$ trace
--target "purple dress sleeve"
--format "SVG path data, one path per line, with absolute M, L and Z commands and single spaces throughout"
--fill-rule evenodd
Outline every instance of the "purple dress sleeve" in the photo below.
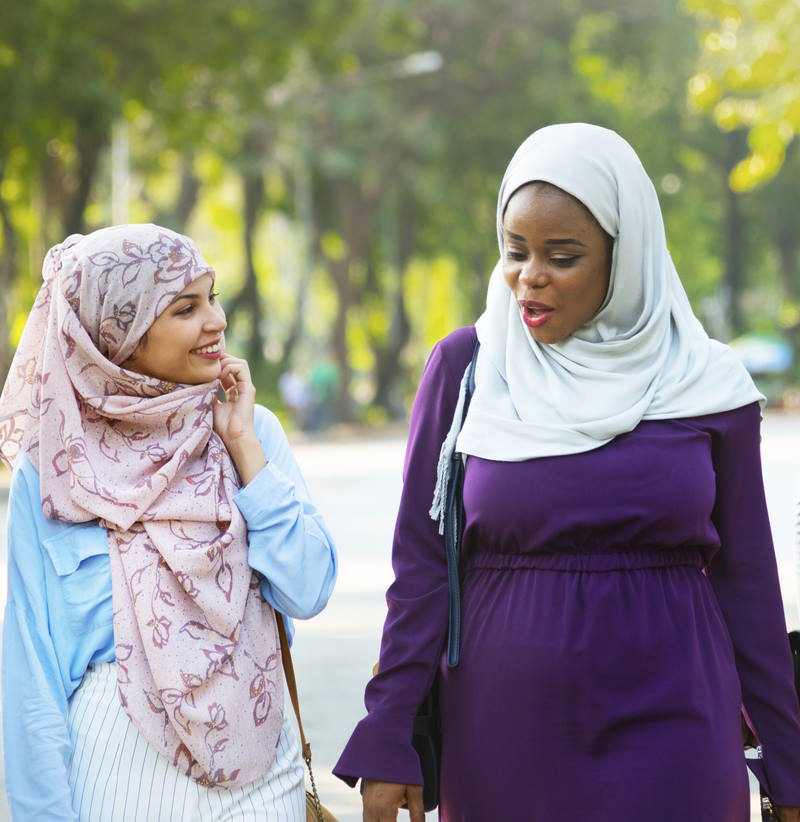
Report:
M 732 639 L 744 706 L 763 749 L 763 759 L 747 761 L 768 794 L 778 805 L 800 806 L 800 710 L 795 690 L 776 562 L 763 487 L 760 453 L 760 412 L 756 403 L 732 413 L 716 416 L 723 421 L 712 438 L 712 457 L 717 480 L 717 496 L 712 518 L 720 538 L 721 548 L 709 566 L 708 574 Z
M 448 616 L 448 587 L 444 542 L 428 513 L 433 497 L 439 451 L 452 422 L 462 376 L 472 356 L 476 335 L 472 327 L 454 331 L 434 348 L 423 373 L 411 415 L 403 478 L 403 487 L 393 541 L 393 566 L 396 578 L 387 591 L 388 612 L 383 631 L 378 674 L 368 683 L 364 697 L 368 715 L 358 723 L 332 773 L 352 786 L 360 778 L 414 785 L 423 784 L 419 758 L 411 743 L 414 717 L 435 676 L 444 645 Z

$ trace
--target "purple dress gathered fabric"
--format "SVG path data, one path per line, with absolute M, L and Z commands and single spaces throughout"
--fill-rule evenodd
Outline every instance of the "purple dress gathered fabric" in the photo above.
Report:
M 443 736 L 440 819 L 450 822 L 549 822 L 563 819 L 734 822 L 749 820 L 749 794 L 739 718 L 743 703 L 762 745 L 763 757 L 752 768 L 776 803 L 800 807 L 800 720 L 761 472 L 758 404 L 699 418 L 641 422 L 634 430 L 591 452 L 513 462 L 468 457 L 464 490 L 466 521 L 462 552 L 462 629 L 460 665 L 448 670 L 443 655 L 448 613 L 446 564 L 443 541 L 428 515 L 440 446 L 450 426 L 461 377 L 475 345 L 475 330 L 469 327 L 452 333 L 435 347 L 424 372 L 412 414 L 393 553 L 395 580 L 389 589 L 378 673 L 365 690 L 368 715 L 358 724 L 333 772 L 351 785 L 361 778 L 421 785 L 420 764 L 411 743 L 413 716 L 435 676 L 439 675 Z

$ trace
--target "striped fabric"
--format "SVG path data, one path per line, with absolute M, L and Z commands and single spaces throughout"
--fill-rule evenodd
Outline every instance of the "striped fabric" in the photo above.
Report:
M 116 693 L 116 673 L 114 663 L 98 663 L 89 667 L 80 686 L 70 700 L 67 719 L 74 748 L 68 771 L 74 806 L 81 822 L 230 822 L 234 820 L 281 822 L 304 822 L 306 818 L 303 768 L 296 720 L 291 709 L 285 712 L 275 760 L 268 774 L 255 782 L 233 790 L 202 787 L 184 775 L 144 740 L 123 710 Z M 285 705 L 292 706 L 287 697 Z

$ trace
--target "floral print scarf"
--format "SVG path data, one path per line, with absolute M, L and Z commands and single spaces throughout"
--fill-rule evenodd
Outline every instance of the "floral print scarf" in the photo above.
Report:
M 43 512 L 47 517 L 74 523 L 96 519 L 107 529 L 112 578 L 118 693 L 122 705 L 145 739 L 189 776 L 206 786 L 233 787 L 253 781 L 270 770 L 282 724 L 283 686 L 275 613 L 260 595 L 259 582 L 248 564 L 247 526 L 232 499 L 240 483 L 229 453 L 213 429 L 211 403 L 218 384 L 175 385 L 121 368 L 146 330 L 177 294 L 198 277 L 212 271 L 190 239 L 154 225 L 126 225 L 70 237 L 47 254 L 43 269 L 44 281 L 27 322 L 0 399 L 0 456 L 9 466 L 22 449 L 40 473 Z

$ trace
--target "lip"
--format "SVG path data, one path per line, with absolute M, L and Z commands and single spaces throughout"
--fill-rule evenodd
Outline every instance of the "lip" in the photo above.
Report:
M 202 353 L 195 349 L 191 350 L 191 354 L 201 357 L 208 360 L 216 360 L 220 358 L 224 351 L 224 347 L 222 343 L 222 338 L 218 338 L 218 339 L 207 343 L 197 348 L 203 348 L 212 345 L 219 344 L 219 349 L 214 352 L 204 352 Z
M 523 321 L 528 328 L 539 328 L 547 323 L 555 310 L 554 308 L 548 305 L 537 301 L 527 300 L 518 300 Z

